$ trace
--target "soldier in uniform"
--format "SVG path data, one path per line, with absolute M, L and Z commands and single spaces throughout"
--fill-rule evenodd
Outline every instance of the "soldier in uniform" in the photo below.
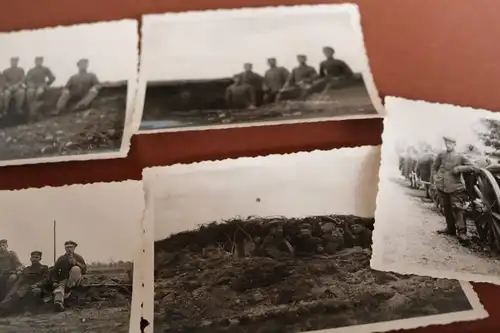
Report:
M 0 289 L 0 298 L 3 299 L 6 294 L 12 287 L 23 270 L 23 267 L 17 255 L 14 251 L 9 251 L 7 240 L 3 239 L 0 242 Z
M 90 104 L 97 96 L 99 92 L 99 81 L 97 77 L 94 73 L 88 71 L 89 62 L 88 59 L 81 59 L 77 62 L 78 70 L 78 74 L 71 76 L 64 88 L 56 106 L 55 114 L 58 115 L 65 109 L 70 100 L 78 100 L 73 109 L 78 110 L 87 108 Z
M 227 106 L 231 109 L 244 109 L 248 108 L 250 109 L 254 109 L 256 104 L 256 96 L 254 88 L 249 84 L 242 82 L 241 75 L 235 75 L 233 78 L 233 84 L 226 89 L 225 98 Z
M 461 177 L 462 173 L 475 172 L 477 169 L 467 157 L 456 152 L 456 140 L 450 137 L 443 138 L 447 150 L 438 154 L 433 164 L 434 178 L 436 188 L 442 200 L 447 227 L 443 230 L 437 231 L 443 234 L 456 235 L 458 231 L 459 240 L 463 245 L 467 240 L 467 236 L 466 223 L 463 214 L 463 208 L 465 203 L 468 198 L 466 191 L 465 185 Z
M 4 92 L 4 115 L 8 112 L 10 104 L 12 98 L 14 98 L 16 111 L 19 115 L 23 113 L 23 106 L 25 98 L 25 73 L 24 69 L 18 66 L 19 62 L 19 57 L 12 57 L 10 60 L 11 65 L 8 69 L 4 70 L 3 74 L 5 79 L 6 88 Z
M 54 291 L 54 306 L 56 311 L 64 311 L 64 302 L 66 289 L 74 288 L 80 286 L 84 274 L 86 273 L 87 267 L 83 257 L 75 252 L 75 248 L 78 246 L 76 242 L 69 240 L 64 243 L 66 253 L 58 258 L 54 266 L 52 279 L 57 285 Z
M 298 54 L 297 59 L 299 65 L 293 69 L 287 82 L 278 97 L 280 100 L 282 97 L 293 98 L 304 98 L 309 95 L 309 91 L 318 77 L 318 72 L 311 66 L 307 65 L 307 57 L 302 54 Z
M 275 58 L 269 58 L 268 61 L 269 69 L 265 72 L 264 79 L 264 86 L 265 96 L 264 98 L 267 103 L 275 102 L 277 97 L 279 93 L 286 83 L 288 79 L 290 74 L 288 70 L 284 67 L 278 66 Z
M 253 71 L 253 64 L 249 63 L 244 63 L 244 71 L 238 75 L 241 77 L 241 83 L 250 85 L 254 90 L 256 98 L 256 103 L 259 104 L 262 98 L 263 93 L 264 79 L 261 75 L 258 74 Z
M 5 77 L 2 72 L 0 72 L 0 119 L 6 115 L 6 112 L 4 106 L 4 100 L 5 98 L 4 93 L 6 86 L 6 84 Z
M 12 305 L 15 300 L 20 299 L 24 297 L 31 292 L 31 294 L 38 297 L 42 294 L 42 290 L 48 278 L 49 270 L 48 266 L 41 264 L 42 255 L 42 251 L 32 251 L 30 257 L 31 265 L 24 268 L 20 277 L 9 291 L 2 302 L 1 307 L 4 308 L 8 305 Z
M 417 162 L 416 171 L 417 176 L 421 181 L 425 182 L 424 186 L 426 193 L 426 199 L 431 199 L 430 190 L 430 184 L 432 181 L 432 168 L 434 161 L 436 157 L 429 146 L 425 146 L 421 155 Z
M 44 57 L 35 57 L 35 66 L 29 70 L 26 76 L 26 80 L 27 90 L 26 97 L 30 114 L 31 116 L 36 110 L 36 103 L 41 97 L 44 93 L 47 88 L 55 81 L 55 77 L 52 72 L 49 68 L 43 65 Z
M 349 79 L 353 76 L 353 72 L 351 69 L 344 61 L 334 58 L 335 50 L 331 47 L 323 47 L 323 53 L 325 56 L 327 58 L 320 63 L 319 71 L 319 75 L 323 78 L 335 80 Z

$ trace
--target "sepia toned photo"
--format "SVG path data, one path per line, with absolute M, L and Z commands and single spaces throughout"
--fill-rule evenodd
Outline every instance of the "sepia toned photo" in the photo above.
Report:
M 141 272 L 133 265 L 142 248 L 141 237 L 142 232 L 141 221 L 144 204 L 141 182 L 128 181 L 119 183 L 106 183 L 0 192 L 2 233 L 0 241 L 0 331 L 25 333 L 38 332 L 56 333 L 93 332 L 97 333 L 114 332 L 138 332 L 140 323 L 141 311 Z
M 154 282 L 153 303 L 149 332 L 261 332 L 378 332 L 483 318 L 487 315 L 470 285 L 453 280 L 437 279 L 412 275 L 407 276 L 371 270 L 369 264 L 370 260 L 380 153 L 379 147 L 363 147 L 211 162 L 144 169 L 143 176 L 147 202 L 145 228 L 153 230 L 154 238 L 150 277 Z M 153 284 L 145 277 L 145 284 Z
M 0 166 L 73 160 L 125 157 L 128 151 L 131 133 L 132 112 L 137 80 L 138 48 L 137 23 L 134 19 L 72 26 L 20 31 L 0 34 L 0 47 L 3 51 L 0 60 Z
M 382 112 L 382 106 L 372 78 L 365 49 L 358 7 L 352 4 L 327 5 L 225 10 L 147 15 L 143 17 L 142 49 L 137 109 L 143 110 L 141 119 L 135 119 L 141 131 L 173 131 L 331 120 L 336 119 L 376 117 Z
M 413 101 L 391 97 L 386 102 L 388 115 L 384 122 L 382 157 L 374 239 L 374 254 L 371 266 L 376 269 L 466 280 L 500 284 L 500 115 L 492 112 L 450 105 Z

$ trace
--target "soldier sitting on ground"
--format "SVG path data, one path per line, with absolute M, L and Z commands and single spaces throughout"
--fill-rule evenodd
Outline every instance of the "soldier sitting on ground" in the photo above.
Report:
M 290 74 L 288 70 L 284 67 L 278 66 L 275 58 L 269 58 L 268 61 L 269 69 L 265 72 L 264 79 L 264 88 L 265 94 L 264 99 L 266 103 L 271 103 L 275 102 L 277 97 L 279 93 L 286 83 L 288 79 Z
M 2 308 L 11 307 L 16 301 L 21 299 L 28 295 L 32 295 L 41 299 L 42 293 L 49 277 L 49 269 L 47 265 L 41 264 L 42 255 L 42 251 L 32 251 L 30 257 L 31 265 L 24 268 L 20 277 L 9 291 L 0 305 Z
M 244 71 L 238 74 L 241 79 L 241 83 L 250 85 L 253 89 L 255 94 L 255 105 L 260 104 L 262 99 L 264 84 L 264 78 L 258 74 L 253 71 L 253 64 L 249 63 L 244 63 Z
M 11 65 L 8 69 L 4 70 L 3 74 L 5 78 L 6 88 L 4 92 L 4 101 L 3 105 L 4 109 L 4 114 L 7 114 L 10 106 L 11 99 L 14 98 L 15 104 L 15 109 L 18 114 L 23 114 L 23 106 L 25 98 L 25 73 L 24 69 L 18 66 L 19 62 L 19 57 L 12 57 L 10 61 Z
M 82 59 L 77 62 L 78 70 L 78 74 L 71 76 L 63 90 L 61 95 L 57 103 L 56 109 L 54 113 L 58 116 L 65 108 L 70 100 L 74 100 L 78 101 L 73 108 L 73 110 L 81 110 L 87 108 L 90 104 L 97 96 L 99 92 L 99 81 L 97 77 L 94 73 L 88 71 L 89 62 L 88 59 Z
M 64 243 L 66 253 L 58 258 L 54 266 L 52 280 L 55 284 L 54 295 L 54 306 L 56 311 L 64 311 L 64 302 L 66 290 L 72 291 L 70 290 L 81 285 L 83 275 L 86 273 L 87 267 L 83 257 L 75 252 L 75 248 L 77 247 L 77 243 L 71 240 Z
M 235 75 L 233 78 L 233 84 L 227 88 L 225 96 L 226 102 L 227 107 L 231 109 L 255 109 L 256 99 L 255 91 L 251 85 L 243 82 L 240 75 Z
M 292 98 L 304 98 L 309 95 L 309 91 L 318 77 L 317 71 L 311 66 L 307 65 L 307 56 L 303 55 L 298 55 L 297 58 L 299 65 L 293 69 L 286 84 L 280 93 L 277 99 Z
M 34 116 L 37 108 L 39 104 L 38 101 L 45 92 L 47 88 L 55 81 L 55 77 L 52 72 L 49 68 L 43 65 L 44 57 L 35 57 L 35 66 L 29 70 L 26 76 L 26 84 L 27 88 L 26 97 L 30 114 L 30 117 Z
M 326 59 L 321 62 L 319 70 L 320 77 L 333 80 L 344 80 L 349 79 L 353 76 L 353 72 L 349 66 L 345 62 L 334 57 L 335 51 L 332 47 L 323 47 L 323 53 Z
M 9 251 L 7 240 L 4 239 L 0 241 L 0 298 L 2 300 L 15 283 L 19 275 L 23 272 L 23 267 L 17 255 L 14 251 Z

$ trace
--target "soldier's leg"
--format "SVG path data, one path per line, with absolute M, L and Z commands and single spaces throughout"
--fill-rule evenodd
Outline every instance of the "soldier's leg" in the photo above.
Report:
M 26 100 L 29 107 L 31 108 L 32 105 L 36 98 L 36 88 L 34 87 L 28 87 L 26 91 Z
M 26 92 L 24 88 L 18 88 L 14 91 L 13 95 L 15 102 L 15 103 L 16 112 L 19 114 L 23 113 L 23 108 L 26 95 Z
M 81 268 L 77 266 L 73 266 L 70 271 L 66 286 L 69 288 L 72 288 L 80 285 L 82 279 L 82 275 Z
M 91 88 L 87 94 L 76 104 L 75 108 L 78 109 L 87 108 L 93 100 L 97 97 L 98 93 L 98 89 L 94 88 Z
M 4 93 L 4 100 L 3 105 L 4 109 L 4 113 L 7 114 L 9 110 L 10 103 L 12 96 L 12 92 L 10 89 L 6 89 Z
M 57 102 L 56 107 L 55 113 L 58 114 L 64 109 L 65 109 L 71 97 L 71 92 L 67 89 L 63 89 L 63 90 L 60 97 Z
M 443 206 L 444 213 L 446 221 L 446 229 L 442 230 L 440 233 L 444 233 L 452 235 L 456 234 L 455 220 L 454 218 L 453 211 L 450 194 L 448 193 L 442 192 L 440 191 L 439 193 Z
M 465 203 L 467 199 L 467 195 L 465 191 L 459 191 L 461 192 L 451 194 L 451 201 L 455 223 L 459 239 L 463 241 L 467 240 L 467 235 L 466 222 L 464 216 L 464 211 Z
M 55 309 L 57 311 L 63 311 L 64 309 L 64 299 L 65 291 L 67 280 L 62 280 L 54 290 L 53 293 L 53 297 Z

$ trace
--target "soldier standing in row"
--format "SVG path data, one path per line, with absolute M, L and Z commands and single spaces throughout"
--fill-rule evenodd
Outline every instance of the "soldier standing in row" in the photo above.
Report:
M 80 286 L 84 274 L 86 273 L 87 267 L 83 257 L 75 252 L 75 248 L 78 246 L 76 242 L 70 240 L 64 243 L 66 253 L 58 258 L 54 266 L 52 279 L 57 285 L 54 291 L 54 306 L 56 311 L 64 311 L 64 302 L 66 289 L 71 289 Z
M 23 106 L 25 98 L 25 72 L 23 68 L 19 67 L 19 57 L 12 57 L 10 60 L 11 66 L 3 72 L 5 79 L 6 88 L 4 92 L 4 114 L 7 114 L 10 104 L 12 98 L 14 99 L 16 112 L 19 114 L 23 114 Z
M 437 232 L 450 235 L 458 235 L 460 243 L 464 244 L 467 240 L 467 235 L 466 222 L 463 215 L 464 204 L 468 199 L 465 186 L 462 179 L 461 174 L 478 170 L 468 158 L 463 155 L 456 152 L 456 140 L 449 137 L 444 137 L 443 139 L 447 150 L 437 155 L 433 166 L 433 170 L 435 174 L 435 186 L 442 200 L 447 227 L 443 230 Z
M 417 162 L 416 168 L 416 172 L 417 176 L 421 181 L 425 182 L 424 186 L 426 194 L 426 199 L 431 199 L 430 188 L 430 183 L 432 182 L 432 178 L 433 174 L 432 169 L 433 164 L 436 157 L 431 148 L 427 145 L 423 147 L 422 154 Z
M 25 297 L 30 292 L 35 296 L 40 296 L 44 285 L 47 281 L 49 273 L 49 269 L 47 265 L 41 264 L 42 255 L 42 251 L 32 251 L 30 257 L 31 265 L 24 268 L 20 277 L 8 292 L 5 298 L 0 304 L 3 309 L 9 306 L 18 299 Z
M 78 100 L 74 108 L 74 110 L 86 109 L 97 96 L 99 92 L 99 81 L 97 77 L 94 73 L 88 71 L 89 62 L 88 59 L 81 59 L 77 62 L 78 70 L 78 74 L 71 76 L 63 90 L 56 107 L 55 114 L 58 115 L 65 109 L 69 101 L 73 99 Z
M 269 58 L 268 61 L 269 69 L 265 72 L 264 79 L 264 88 L 265 94 L 264 99 L 266 103 L 270 103 L 275 102 L 277 97 L 279 93 L 285 85 L 290 75 L 289 71 L 285 67 L 277 66 L 277 62 L 275 58 Z
M 8 243 L 6 239 L 1 239 L 0 243 L 0 293 L 2 300 L 4 297 L 13 286 L 17 279 L 19 274 L 21 274 L 23 267 L 17 255 L 14 251 L 10 251 L 8 247 Z
M 32 117 L 36 111 L 36 103 L 41 97 L 49 86 L 55 81 L 55 77 L 52 72 L 49 68 L 43 65 L 44 58 L 39 56 L 35 58 L 35 66 L 29 70 L 26 76 L 26 82 L 27 88 L 26 97 L 30 114 Z

